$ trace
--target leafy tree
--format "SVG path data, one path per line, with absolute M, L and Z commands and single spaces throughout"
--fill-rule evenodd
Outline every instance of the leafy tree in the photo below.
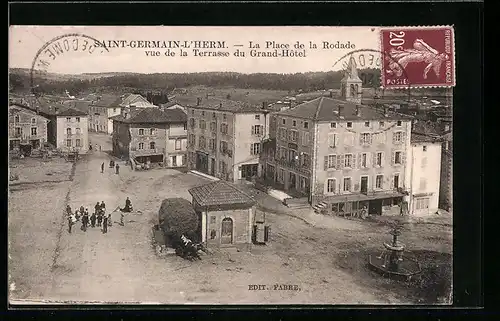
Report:
M 166 237 L 167 243 L 171 245 L 175 248 L 179 246 L 180 238 L 182 234 L 196 242 L 200 238 L 197 234 L 199 223 L 198 215 L 189 201 L 181 198 L 171 198 L 163 200 L 163 201 L 159 210 L 159 223 Z

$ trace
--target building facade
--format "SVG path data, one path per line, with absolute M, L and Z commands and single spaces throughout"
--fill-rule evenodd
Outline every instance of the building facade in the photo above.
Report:
M 187 139 L 186 116 L 184 112 L 176 109 L 172 110 L 161 110 L 157 108 L 140 108 L 128 107 L 122 109 L 122 114 L 118 116 L 113 117 L 113 153 L 119 157 L 131 159 L 139 163 L 160 163 L 165 167 L 185 167 L 187 163 Z
M 88 115 L 76 109 L 69 108 L 59 112 L 54 116 L 56 125 L 55 134 L 52 138 L 52 143 L 59 149 L 64 152 L 77 152 L 81 154 L 87 153 L 89 148 L 88 125 Z
M 189 169 L 196 170 L 209 175 L 233 182 L 242 179 L 250 179 L 258 176 L 259 166 L 259 157 L 262 147 L 262 143 L 267 136 L 269 125 L 269 115 L 267 111 L 259 107 L 245 105 L 229 101 L 210 100 L 204 101 L 200 99 L 197 106 L 187 106 L 188 128 L 188 163 Z
M 14 104 L 9 106 L 9 150 L 20 150 L 22 145 L 29 146 L 28 150 L 39 149 L 47 142 L 47 130 L 49 119 L 37 114 L 37 113 L 24 106 Z
M 407 158 L 408 162 L 407 171 L 406 175 L 407 179 L 406 185 L 409 191 L 409 209 L 410 215 L 421 216 L 437 213 L 440 196 L 442 143 L 437 139 L 433 137 L 412 133 L 410 153 Z

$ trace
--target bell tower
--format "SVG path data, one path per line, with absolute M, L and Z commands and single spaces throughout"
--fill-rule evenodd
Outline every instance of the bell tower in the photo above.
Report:
M 359 77 L 357 68 L 356 63 L 354 57 L 351 56 L 347 67 L 345 71 L 344 76 L 341 81 L 341 97 L 346 100 L 354 103 L 361 104 L 362 94 L 362 81 Z

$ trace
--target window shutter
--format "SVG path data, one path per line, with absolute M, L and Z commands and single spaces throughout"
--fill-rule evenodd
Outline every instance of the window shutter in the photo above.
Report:
M 391 164 L 394 165 L 395 163 L 395 152 L 393 149 L 391 152 Z
M 335 142 L 335 146 L 338 146 L 339 144 L 339 136 L 336 134 L 334 134 Z
M 396 133 L 395 131 L 392 135 L 392 143 L 395 144 L 397 143 L 396 138 Z
M 394 176 L 392 176 L 391 179 L 390 185 L 389 189 L 394 189 Z
M 250 144 L 250 155 L 253 155 L 253 144 Z
M 324 170 L 326 171 L 328 168 L 328 162 L 329 156 L 324 156 Z
M 363 143 L 363 134 L 360 134 L 359 137 L 359 145 L 363 145 L 364 141 Z
M 379 143 L 381 144 L 385 144 L 387 139 L 387 134 L 385 131 L 379 134 Z
M 385 159 L 386 155 L 385 152 L 382 152 L 381 161 L 381 167 L 384 167 L 385 165 Z
M 377 152 L 374 152 L 372 155 L 372 163 L 374 167 L 377 163 Z
M 366 167 L 369 168 L 370 168 L 371 158 L 370 160 L 370 155 L 368 152 L 366 155 Z
M 251 128 L 251 134 L 253 135 L 255 132 L 255 126 L 252 125 Z
M 329 133 L 328 136 L 328 144 L 330 148 L 334 148 L 335 146 L 335 135 L 333 133 Z
M 373 135 L 371 134 L 369 134 L 369 142 L 370 146 L 372 143 Z
M 359 153 L 358 156 L 358 165 L 360 169 L 362 166 L 362 153 Z
M 405 152 L 401 152 L 401 164 L 405 164 L 406 158 L 406 154 Z
M 406 132 L 403 131 L 401 134 L 401 141 L 404 145 L 406 137 Z
M 356 168 L 356 162 L 357 164 L 356 159 L 356 154 L 352 154 L 352 168 Z

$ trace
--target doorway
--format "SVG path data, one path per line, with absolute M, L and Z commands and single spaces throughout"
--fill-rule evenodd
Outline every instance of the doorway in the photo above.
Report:
M 30 141 L 32 148 L 33 149 L 39 149 L 40 147 L 40 141 L 39 139 L 35 139 Z
M 196 170 L 208 174 L 208 155 L 205 154 L 200 152 L 197 152 L 196 163 Z
M 360 188 L 360 192 L 363 194 L 367 194 L 368 188 L 368 176 L 361 176 Z
M 215 176 L 215 169 L 216 165 L 215 165 L 216 163 L 215 158 L 211 158 L 210 161 L 210 174 L 211 176 Z
M 233 240 L 233 220 L 230 218 L 225 218 L 222 220 L 221 227 L 221 244 L 232 244 Z
M 247 180 L 251 180 L 252 177 L 257 176 L 258 168 L 258 164 L 251 164 L 247 165 L 242 165 L 241 168 L 241 172 L 242 178 L 246 179 Z
M 289 175 L 289 189 L 293 189 L 292 190 L 296 189 L 296 176 L 295 174 L 290 172 Z
M 369 201 L 369 214 L 374 215 L 382 215 L 382 199 L 378 199 L 380 200 L 373 200 Z

